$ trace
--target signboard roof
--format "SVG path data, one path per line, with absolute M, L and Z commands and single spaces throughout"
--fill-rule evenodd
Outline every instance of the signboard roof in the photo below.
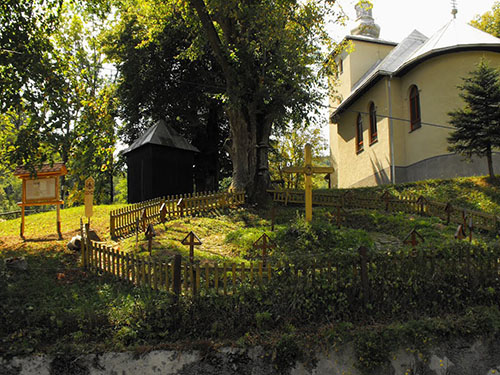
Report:
M 36 177 L 55 176 L 61 176 L 67 174 L 67 170 L 64 163 L 55 163 L 51 164 L 43 164 L 42 167 L 36 170 Z M 14 175 L 21 178 L 25 177 L 29 177 L 32 175 L 31 171 L 23 167 L 19 167 L 14 171 Z

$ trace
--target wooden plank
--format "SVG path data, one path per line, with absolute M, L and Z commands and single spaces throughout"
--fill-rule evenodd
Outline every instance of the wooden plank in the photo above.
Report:
M 227 265 L 224 261 L 223 268 L 223 289 L 224 295 L 227 295 Z
M 218 273 L 219 269 L 218 264 L 215 264 L 214 273 L 214 284 L 216 292 L 218 293 L 219 287 L 219 275 Z
M 233 286 L 232 284 L 233 293 L 235 293 L 236 289 L 236 264 L 234 263 L 232 263 L 232 280 Z
M 173 276 L 173 290 L 176 295 L 179 295 L 181 292 L 181 256 L 177 254 L 174 259 Z
M 199 294 L 200 288 L 200 274 L 201 272 L 199 263 L 197 264 L 196 265 L 196 269 L 195 273 L 196 281 L 196 290 Z
M 210 284 L 209 275 L 209 268 L 210 268 L 209 264 L 205 264 L 205 277 L 206 289 L 208 292 Z

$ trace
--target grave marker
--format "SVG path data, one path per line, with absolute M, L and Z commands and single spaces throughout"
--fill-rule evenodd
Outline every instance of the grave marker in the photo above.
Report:
M 262 253 L 263 267 L 267 266 L 266 265 L 267 259 L 267 250 L 275 247 L 275 244 L 272 243 L 272 241 L 269 236 L 265 233 L 254 242 L 253 246 L 257 249 L 262 249 Z
M 190 249 L 189 258 L 191 264 L 195 263 L 194 262 L 194 246 L 197 246 L 202 244 L 201 240 L 197 237 L 195 233 L 191 231 L 181 242 L 184 245 L 189 245 Z
M 301 173 L 305 175 L 305 206 L 306 216 L 305 214 L 306 221 L 310 222 L 312 219 L 312 175 L 319 173 L 333 173 L 334 169 L 331 167 L 318 167 L 312 165 L 312 147 L 310 144 L 306 144 L 304 153 L 305 165 L 301 167 L 289 167 L 282 169 L 286 173 Z
M 406 237 L 403 241 L 404 244 L 411 244 L 414 249 L 419 242 L 419 238 L 421 243 L 425 242 L 425 241 L 422 235 L 419 234 L 415 228 L 406 236 Z
M 153 239 L 156 235 L 153 224 L 148 224 L 147 228 L 145 232 L 145 236 L 148 241 L 148 250 L 150 256 L 152 253 L 152 241 Z
M 88 219 L 88 223 L 90 224 L 90 219 L 93 215 L 93 202 L 95 186 L 95 182 L 94 178 L 90 176 L 86 179 L 85 184 L 84 197 L 85 211 L 85 215 Z

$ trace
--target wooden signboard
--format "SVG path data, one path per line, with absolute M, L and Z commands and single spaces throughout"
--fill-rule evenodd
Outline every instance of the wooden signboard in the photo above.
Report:
M 67 169 L 63 163 L 54 163 L 53 165 L 45 164 L 37 170 L 35 175 L 25 168 L 17 168 L 13 174 L 22 179 L 22 202 L 17 203 L 21 208 L 21 222 L 20 235 L 24 239 L 25 223 L 25 206 L 48 205 L 56 205 L 57 209 L 57 233 L 62 239 L 60 217 L 60 205 L 64 203 L 60 198 L 60 188 L 59 177 L 67 174 Z
M 89 220 L 91 219 L 89 218 L 93 216 L 93 202 L 95 185 L 95 181 L 92 177 L 88 177 L 85 182 L 84 200 L 85 208 L 85 215 Z

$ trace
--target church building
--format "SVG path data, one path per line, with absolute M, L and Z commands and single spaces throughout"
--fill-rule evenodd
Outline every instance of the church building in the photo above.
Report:
M 491 67 L 500 67 L 500 39 L 459 21 L 454 17 L 433 35 L 428 37 L 415 30 L 399 43 L 379 39 L 380 27 L 374 23 L 371 10 L 357 4 L 356 8 L 358 25 L 345 40 L 351 46 L 334 57 L 339 69 L 338 77 L 332 80 L 333 89 L 330 94 L 330 152 L 335 172 L 331 175 L 332 186 L 343 188 L 407 182 L 435 178 L 446 178 L 487 174 L 487 161 L 476 157 L 467 162 L 463 156 L 449 152 L 447 138 L 453 129 L 449 122 L 448 113 L 464 106 L 457 87 L 477 66 L 481 59 L 485 59 Z M 500 171 L 500 154 L 496 153 L 492 164 Z

